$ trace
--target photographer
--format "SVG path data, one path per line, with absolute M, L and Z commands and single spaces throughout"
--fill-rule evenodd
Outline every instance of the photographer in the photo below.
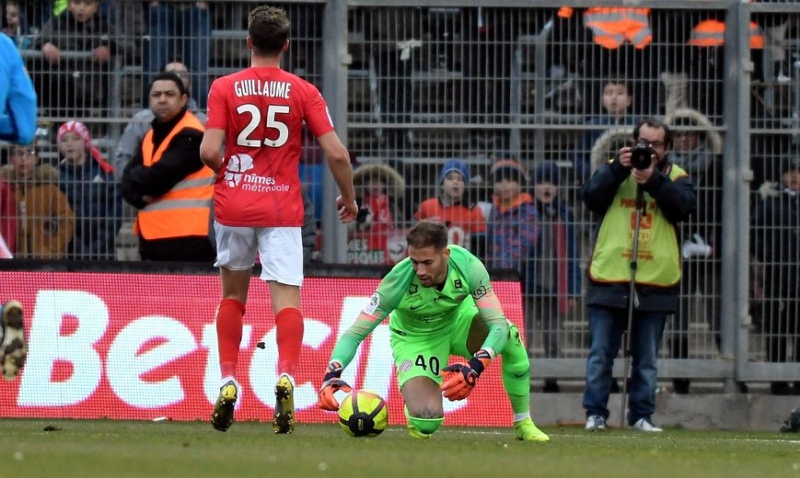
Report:
M 606 430 L 609 413 L 607 405 L 612 379 L 611 371 L 628 319 L 628 307 L 633 306 L 631 351 L 633 367 L 629 390 L 630 396 L 628 423 L 639 431 L 658 432 L 662 430 L 651 423 L 651 416 L 655 409 L 655 394 L 657 375 L 657 352 L 667 316 L 677 310 L 681 275 L 679 241 L 676 225 L 690 216 L 696 209 L 696 197 L 692 183 L 685 171 L 669 162 L 668 153 L 673 141 L 669 126 L 655 119 L 644 119 L 634 127 L 633 136 L 636 146 L 620 148 L 618 156 L 601 167 L 582 188 L 581 198 L 591 211 L 602 216 L 599 232 L 588 273 L 589 277 L 586 300 L 590 325 L 591 347 L 587 362 L 586 381 L 583 403 L 587 418 L 586 429 L 592 431 Z M 636 264 L 631 263 L 635 244 L 638 248 Z M 630 283 L 634 264 L 636 268 L 634 285 Z M 633 243 L 638 230 L 638 244 Z

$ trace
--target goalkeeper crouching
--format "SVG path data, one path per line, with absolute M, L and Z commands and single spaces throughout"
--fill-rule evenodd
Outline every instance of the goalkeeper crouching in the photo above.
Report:
M 340 390 L 350 392 L 350 386 L 340 378 L 343 370 L 352 360 L 360 343 L 388 316 L 391 334 L 390 341 L 400 389 L 404 400 L 410 437 L 429 438 L 441 425 L 444 419 L 442 395 L 452 401 L 465 399 L 472 393 L 481 375 L 497 355 L 502 355 L 502 377 L 514 414 L 514 430 L 517 440 L 549 441 L 549 437 L 535 426 L 530 417 L 530 366 L 528 356 L 517 328 L 505 318 L 499 300 L 493 290 L 485 267 L 480 260 L 464 248 L 447 244 L 447 231 L 444 225 L 423 220 L 410 230 L 407 236 L 409 257 L 397 264 L 384 278 L 355 322 L 336 343 L 319 394 L 319 407 L 332 412 L 339 409 L 334 393 Z M 451 365 L 439 370 L 441 364 L 446 365 L 450 354 L 467 358 L 469 362 Z

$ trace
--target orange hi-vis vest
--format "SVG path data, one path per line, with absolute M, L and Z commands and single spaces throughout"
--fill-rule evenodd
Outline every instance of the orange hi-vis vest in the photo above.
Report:
M 643 49 L 652 42 L 652 33 L 649 26 L 648 16 L 650 12 L 649 8 L 594 7 L 593 7 L 586 9 L 583 16 L 584 26 L 592 30 L 595 42 L 607 49 L 617 49 L 628 39 L 637 49 Z M 558 15 L 563 18 L 568 18 L 572 13 L 572 8 L 563 6 L 559 11 Z
M 176 184 L 166 193 L 139 211 L 134 227 L 134 232 L 141 235 L 144 239 L 151 240 L 195 236 L 208 236 L 215 174 L 210 168 L 204 166 L 199 170 L 190 174 Z M 157 149 L 154 150 L 152 129 L 148 131 L 142 142 L 143 166 L 149 167 L 158 162 L 176 134 L 187 128 L 204 131 L 204 125 L 191 113 L 187 111 L 183 118 L 176 124 Z
M 725 40 L 724 36 L 726 27 L 724 21 L 714 20 L 704 20 L 696 25 L 693 29 L 688 44 L 701 47 L 712 47 L 724 45 Z M 763 49 L 765 40 L 761 28 L 754 22 L 750 22 L 750 49 Z

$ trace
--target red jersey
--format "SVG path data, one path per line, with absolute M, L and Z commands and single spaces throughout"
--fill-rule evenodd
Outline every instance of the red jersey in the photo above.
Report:
M 304 212 L 298 169 L 302 146 L 302 129 L 304 120 L 313 136 L 318 137 L 334 129 L 324 100 L 316 87 L 302 79 L 277 67 L 250 68 L 218 79 L 213 83 L 209 93 L 207 127 L 226 131 L 224 163 L 214 185 L 214 206 L 215 218 L 219 223 L 229 226 L 271 227 L 296 227 L 302 225 Z
M 468 208 L 462 205 L 450 206 L 444 206 L 438 198 L 432 198 L 423 202 L 415 214 L 415 220 L 429 220 L 443 223 L 448 229 L 448 243 L 470 248 L 470 242 L 469 238 L 473 234 L 486 232 L 486 227 L 485 220 L 481 211 L 478 207 Z

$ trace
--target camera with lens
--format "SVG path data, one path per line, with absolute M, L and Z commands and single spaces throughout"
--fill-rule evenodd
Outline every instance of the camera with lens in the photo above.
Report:
M 640 144 L 631 149 L 631 163 L 634 168 L 638 170 L 645 170 L 649 168 L 652 163 L 652 158 L 655 152 L 652 148 L 646 145 Z

